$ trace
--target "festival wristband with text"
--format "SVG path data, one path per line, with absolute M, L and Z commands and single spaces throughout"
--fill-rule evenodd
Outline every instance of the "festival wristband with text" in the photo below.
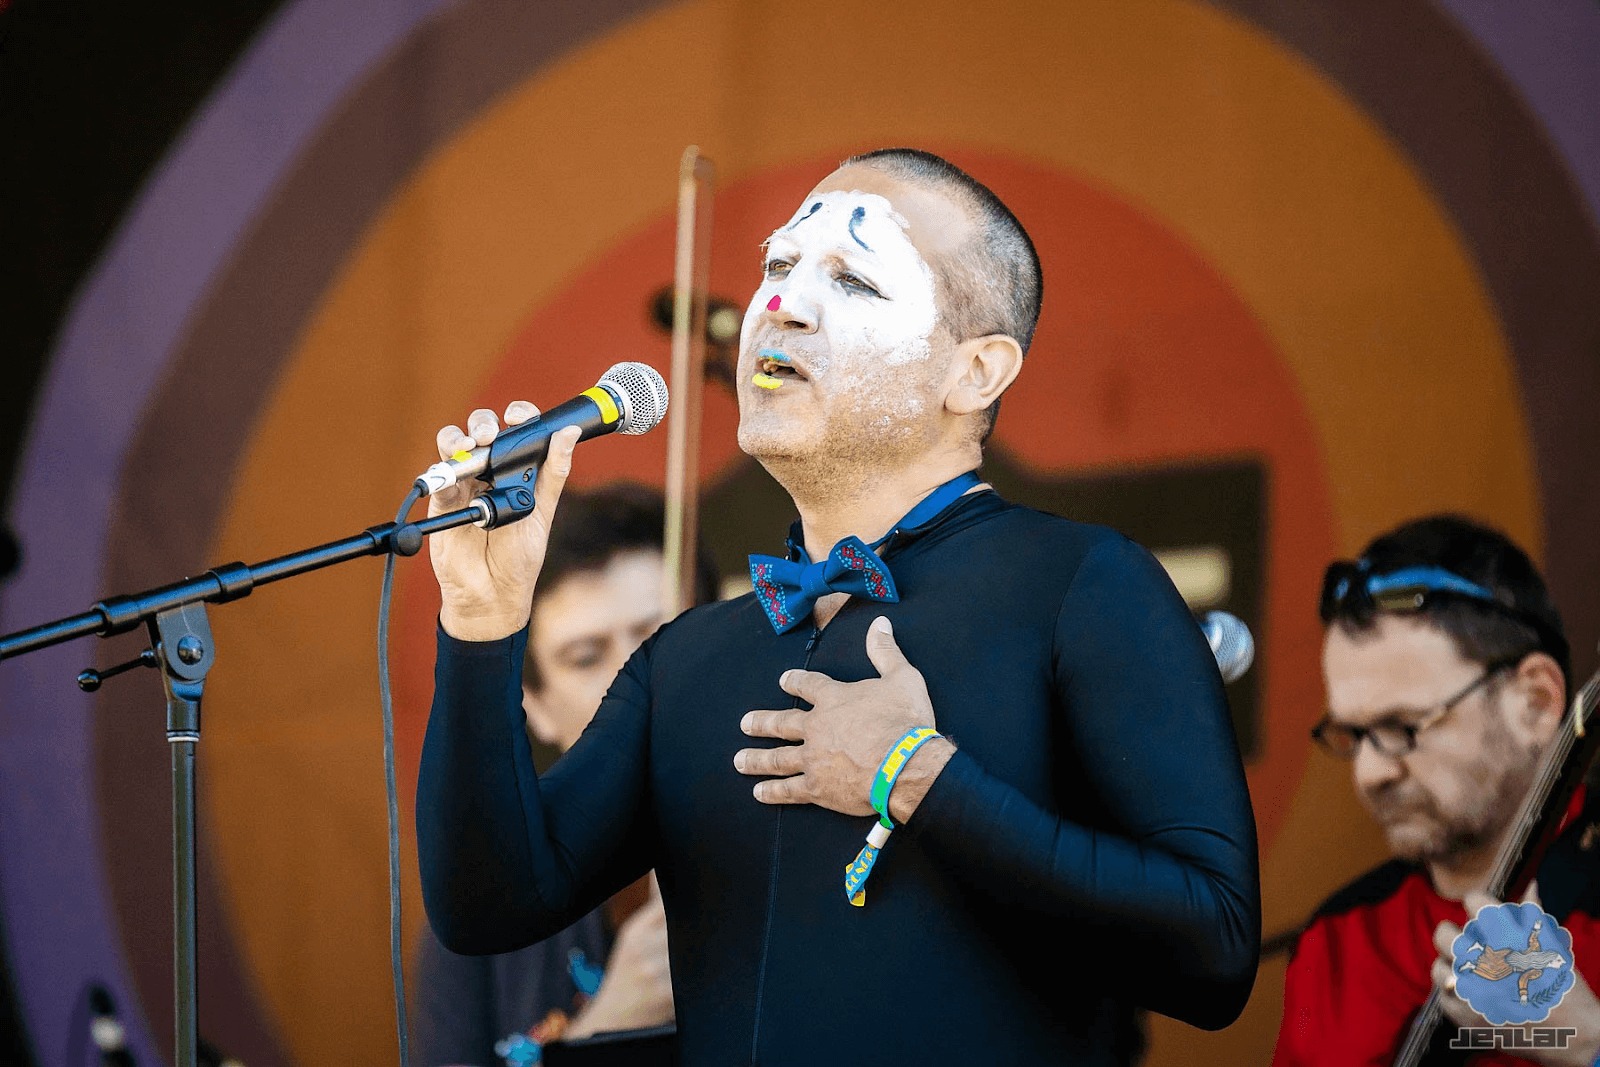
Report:
M 852 863 L 846 867 L 845 890 L 852 906 L 861 907 L 865 904 L 864 886 L 880 853 L 895 826 L 889 814 L 889 799 L 894 785 L 912 755 L 926 742 L 941 735 L 930 727 L 919 727 L 907 732 L 891 749 L 879 767 L 870 790 L 870 804 L 880 817 L 868 834 L 866 843 Z

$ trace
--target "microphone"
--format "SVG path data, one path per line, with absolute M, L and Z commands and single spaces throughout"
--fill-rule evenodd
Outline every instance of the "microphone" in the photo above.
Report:
M 574 424 L 582 429 L 580 441 L 612 432 L 634 435 L 645 433 L 660 423 L 668 407 L 667 385 L 656 369 L 642 363 L 629 362 L 612 365 L 594 387 L 520 425 L 504 429 L 491 444 L 458 453 L 427 468 L 415 482 L 424 497 L 472 476 L 492 477 L 520 467 L 528 468 L 523 478 L 531 477 L 531 469 L 546 458 L 551 437 L 558 431 Z
M 1231 683 L 1243 675 L 1253 663 L 1255 648 L 1253 637 L 1245 623 L 1237 617 L 1226 612 L 1214 610 L 1206 613 L 1197 621 L 1217 661 L 1219 670 L 1225 683 Z

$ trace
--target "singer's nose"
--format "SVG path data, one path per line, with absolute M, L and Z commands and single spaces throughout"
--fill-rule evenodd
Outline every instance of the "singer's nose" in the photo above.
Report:
M 781 287 L 767 299 L 762 314 L 769 324 L 780 329 L 810 333 L 818 328 L 818 310 L 814 302 L 808 299 L 799 286 L 786 285 Z

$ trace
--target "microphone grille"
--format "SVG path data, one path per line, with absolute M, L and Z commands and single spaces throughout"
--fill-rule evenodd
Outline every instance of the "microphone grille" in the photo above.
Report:
M 634 435 L 643 434 L 658 425 L 665 416 L 668 405 L 668 391 L 664 379 L 654 368 L 639 362 L 625 362 L 614 365 L 603 374 L 598 384 L 609 388 L 619 398 L 622 416 L 617 429 L 620 433 Z
M 1242 676 L 1252 664 L 1255 650 L 1253 636 L 1244 622 L 1232 614 L 1220 611 L 1209 611 L 1201 620 L 1201 628 L 1212 650 L 1224 681 L 1229 684 Z

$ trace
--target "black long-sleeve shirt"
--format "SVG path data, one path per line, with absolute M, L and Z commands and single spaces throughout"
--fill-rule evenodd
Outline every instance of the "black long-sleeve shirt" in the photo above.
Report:
M 654 865 L 665 900 L 682 1060 L 687 1065 L 863 1063 L 1124 1064 L 1133 1053 L 1138 1007 L 1214 1029 L 1236 1018 L 1254 981 L 1259 935 L 1259 887 L 1253 818 L 1219 675 L 1207 644 L 1158 562 L 1120 534 L 1015 506 L 986 491 L 963 497 L 931 524 L 884 546 L 901 598 L 896 604 L 849 601 L 827 626 L 776 634 L 752 596 L 700 607 L 667 624 L 628 661 L 581 740 L 542 778 L 534 773 L 518 703 L 523 637 L 471 644 L 440 634 L 435 698 L 423 755 L 416 813 L 424 899 L 437 935 L 457 952 L 501 952 L 549 935 Z M 747 710 L 794 706 L 777 684 L 783 670 L 802 666 L 849 682 L 874 675 L 864 650 L 867 625 L 887 614 L 902 651 L 924 673 L 939 727 L 958 747 L 912 818 L 883 849 L 861 909 L 848 904 L 842 877 L 873 821 L 817 807 L 761 805 L 733 764 Z

